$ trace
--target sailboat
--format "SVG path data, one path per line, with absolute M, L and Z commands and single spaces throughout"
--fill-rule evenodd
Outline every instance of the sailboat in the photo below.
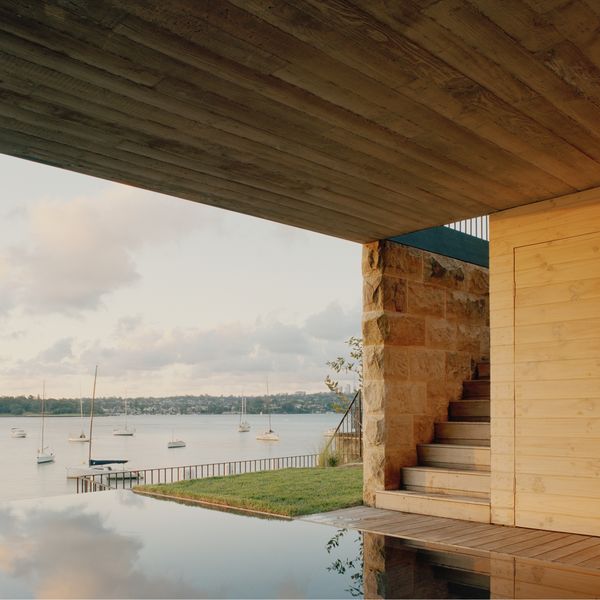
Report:
M 41 446 L 37 453 L 37 463 L 40 464 L 54 462 L 55 456 L 54 452 L 49 448 L 44 445 L 45 416 L 45 381 L 43 384 L 43 390 L 41 402 Z
M 136 471 L 115 470 L 112 465 L 123 465 L 129 461 L 126 459 L 92 459 L 93 419 L 98 367 L 96 366 L 95 371 L 93 389 L 90 410 L 89 440 L 88 457 L 88 464 L 75 467 L 67 467 L 67 478 L 75 478 L 90 475 L 101 475 L 105 474 L 108 478 L 115 479 L 142 479 L 143 475 Z
M 83 427 L 83 401 L 80 396 L 80 409 L 81 427 L 81 431 L 79 436 L 71 437 L 68 438 L 68 441 L 73 442 L 88 442 L 90 441 L 88 437 L 85 433 Z
M 185 447 L 186 445 L 185 441 L 177 439 L 175 439 L 174 434 L 174 432 L 172 432 L 172 437 L 171 441 L 168 442 L 168 448 L 176 448 Z
M 113 436 L 133 436 L 136 430 L 128 428 L 127 420 L 127 416 L 128 412 L 127 409 L 128 405 L 127 403 L 127 399 L 124 400 L 125 410 L 125 423 L 124 427 L 120 427 L 113 429 Z
M 279 441 L 279 436 L 272 430 L 271 421 L 271 409 L 269 396 L 268 383 L 268 378 L 267 381 L 267 399 L 269 411 L 268 414 L 268 429 L 263 433 L 256 436 L 256 439 L 262 441 Z
M 246 419 L 246 403 L 247 401 L 245 396 L 241 399 L 240 421 L 238 427 L 238 432 L 249 432 L 251 427 L 250 426 Z

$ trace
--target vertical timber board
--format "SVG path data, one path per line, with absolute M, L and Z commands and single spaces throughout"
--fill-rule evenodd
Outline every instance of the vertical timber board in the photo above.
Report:
M 491 406 L 492 457 L 491 490 L 492 523 L 600 535 L 600 190 L 591 190 L 499 213 L 491 217 L 490 270 L 490 308 L 492 381 Z

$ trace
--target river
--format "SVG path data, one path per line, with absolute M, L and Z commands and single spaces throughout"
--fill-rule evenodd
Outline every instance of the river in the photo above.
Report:
M 133 437 L 112 436 L 113 429 L 124 424 L 124 417 L 98 417 L 94 419 L 93 457 L 98 459 L 113 458 L 129 459 L 128 468 L 145 468 L 189 465 L 231 460 L 298 455 L 318 452 L 325 442 L 324 431 L 338 424 L 341 414 L 320 414 L 272 415 L 272 427 L 280 436 L 280 442 L 261 442 L 254 438 L 267 427 L 267 415 L 247 415 L 252 430 L 247 433 L 238 433 L 238 415 L 137 415 L 128 417 L 128 426 L 136 429 Z M 2 478 L 0 489 L 0 500 L 12 500 L 60 495 L 75 492 L 75 480 L 66 480 L 66 468 L 86 463 L 88 456 L 88 443 L 68 442 L 69 436 L 78 435 L 81 430 L 81 420 L 77 417 L 46 417 L 45 441 L 56 453 L 55 463 L 37 465 L 36 455 L 40 440 L 41 421 L 39 417 L 7 417 L 0 419 L 0 471 Z M 168 449 L 167 444 L 172 435 L 187 442 L 185 448 Z M 10 427 L 20 427 L 27 431 L 27 438 L 11 438 Z M 86 420 L 84 427 L 87 433 L 88 424 Z

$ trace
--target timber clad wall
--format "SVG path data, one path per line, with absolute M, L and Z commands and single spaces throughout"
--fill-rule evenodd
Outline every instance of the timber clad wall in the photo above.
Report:
M 374 491 L 399 488 L 401 467 L 416 465 L 416 444 L 431 442 L 434 436 L 434 421 L 447 421 L 448 403 L 461 397 L 463 380 L 470 379 L 475 362 L 489 358 L 488 287 L 488 269 L 388 241 L 366 244 L 363 250 L 364 304 L 363 308 L 365 439 L 364 459 L 365 501 L 371 505 L 374 501 Z
M 492 394 L 491 411 L 491 498 L 492 522 L 527 527 L 600 535 L 600 191 L 591 191 L 504 212 L 491 216 L 490 273 Z

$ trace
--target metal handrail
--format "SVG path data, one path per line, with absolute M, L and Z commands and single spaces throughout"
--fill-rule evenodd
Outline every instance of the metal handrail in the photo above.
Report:
M 318 466 L 318 454 L 305 454 L 301 455 L 215 462 L 192 465 L 114 471 L 107 473 L 93 474 L 77 477 L 76 489 L 78 493 L 83 493 L 119 489 L 130 489 L 136 485 L 143 483 L 149 484 L 172 483 L 184 480 L 224 476 L 289 468 L 310 468 Z
M 335 445 L 337 453 L 341 455 L 340 457 L 346 462 L 350 459 L 362 459 L 362 410 L 361 391 L 359 388 L 350 403 L 328 442 L 323 450 L 322 455 L 327 456 L 331 449 L 331 447 Z M 358 440 L 349 448 L 339 448 L 342 435 L 349 436 L 358 435 Z M 352 421 L 350 429 L 343 431 L 349 418 Z

